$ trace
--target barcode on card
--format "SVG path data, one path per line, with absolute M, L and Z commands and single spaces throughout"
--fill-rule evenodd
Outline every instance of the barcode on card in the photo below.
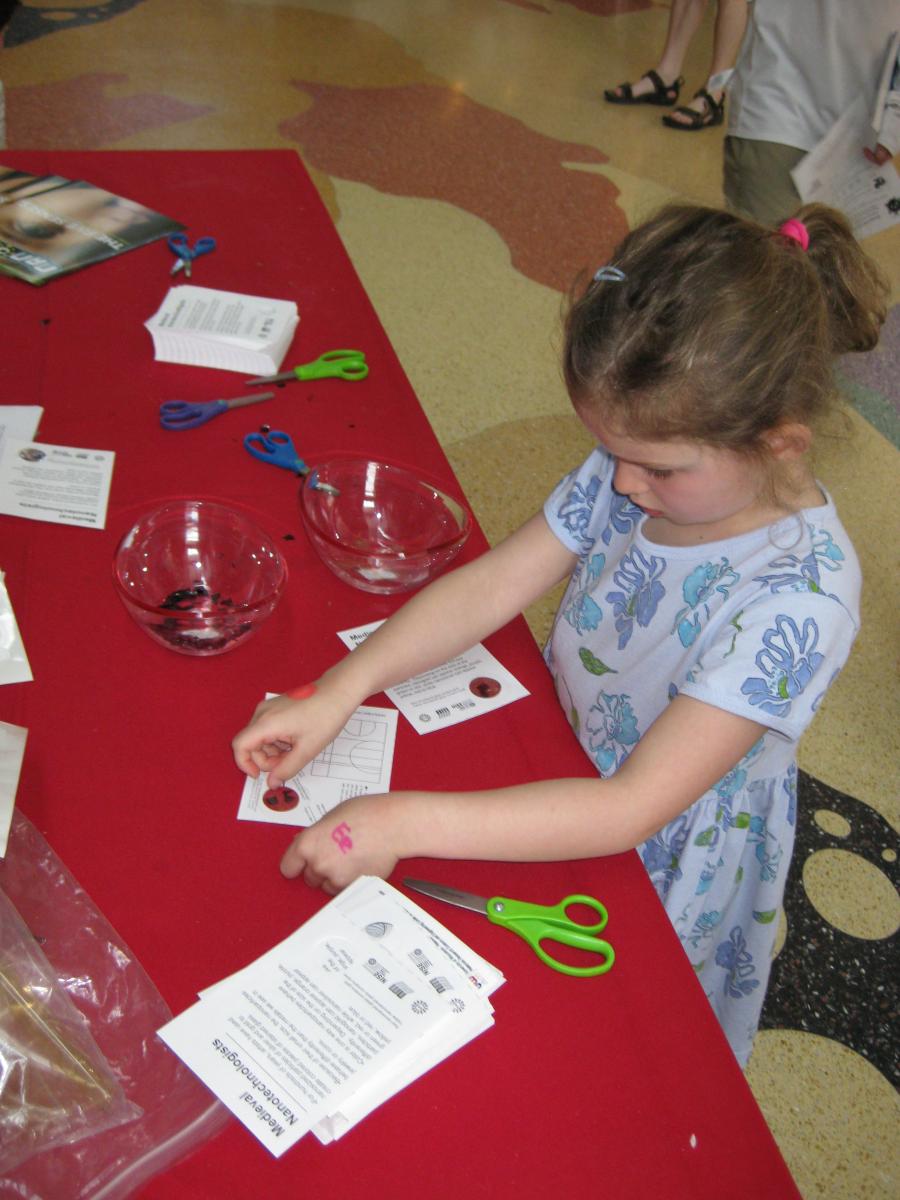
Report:
M 423 975 L 428 975 L 432 965 L 430 961 L 420 948 L 417 948 L 408 955 L 418 969 Z
M 398 981 L 390 985 L 389 990 L 399 998 L 402 1000 L 411 993 L 412 988 L 403 982 Z
M 381 982 L 385 983 L 387 979 L 388 973 L 385 967 L 372 957 L 365 964 L 365 969 L 369 971 L 373 976 Z
M 444 977 L 435 977 L 429 980 L 432 987 L 440 994 L 444 993 L 446 991 L 452 990 L 452 984 Z

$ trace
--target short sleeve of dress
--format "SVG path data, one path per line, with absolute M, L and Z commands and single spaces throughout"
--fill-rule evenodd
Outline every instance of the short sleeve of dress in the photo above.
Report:
M 581 465 L 562 479 L 545 502 L 544 513 L 551 530 L 565 547 L 578 555 L 582 555 L 589 551 L 598 534 L 598 503 L 602 504 L 601 496 L 609 491 L 612 473 L 612 459 L 608 453 L 598 446 Z
M 826 691 L 845 663 L 858 630 L 858 620 L 838 598 L 820 593 L 764 593 L 722 624 L 704 647 L 680 692 L 763 724 L 791 740 L 796 740 L 810 723 Z

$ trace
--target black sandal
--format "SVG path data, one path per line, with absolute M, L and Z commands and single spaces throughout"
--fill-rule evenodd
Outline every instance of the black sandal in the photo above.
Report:
M 700 112 L 685 106 L 681 106 L 675 109 L 675 113 L 681 114 L 688 119 L 684 121 L 676 120 L 674 114 L 663 116 L 662 121 L 667 127 L 684 131 L 695 131 L 716 126 L 722 123 L 724 119 L 725 97 L 724 92 L 721 101 L 716 102 L 705 88 L 701 88 L 695 94 L 694 98 L 700 98 L 704 101 L 705 111 Z
M 647 78 L 654 84 L 654 91 L 640 95 L 634 95 L 632 83 L 624 82 L 613 89 L 604 90 L 604 98 L 608 103 L 626 105 L 647 104 L 670 107 L 677 103 L 681 87 L 684 81 L 681 76 L 668 86 L 654 69 L 648 69 L 641 78 Z

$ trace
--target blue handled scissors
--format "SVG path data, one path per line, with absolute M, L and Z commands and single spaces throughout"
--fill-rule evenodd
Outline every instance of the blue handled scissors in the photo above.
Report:
M 288 433 L 277 430 L 272 430 L 267 433 L 256 432 L 245 435 L 243 443 L 248 452 L 262 462 L 291 471 L 296 474 L 307 476 L 311 469 L 298 454 Z M 316 482 L 311 485 L 334 495 L 340 495 L 339 490 L 331 485 Z
M 296 380 L 301 381 L 332 377 L 353 381 L 365 379 L 369 372 L 365 353 L 357 350 L 339 350 L 328 351 L 312 362 L 300 365 L 280 374 L 268 377 L 261 377 L 244 381 L 246 386 L 253 386 L 265 384 L 280 384 Z
M 614 964 L 615 954 L 612 945 L 596 936 L 606 927 L 608 916 L 605 906 L 593 897 L 580 894 L 568 895 L 555 906 L 538 905 L 497 896 L 485 898 L 439 884 L 405 878 L 404 884 L 416 891 L 451 904 L 481 913 L 492 922 L 517 934 L 527 942 L 542 962 L 559 972 L 572 976 L 591 977 L 606 973 Z M 542 944 L 546 941 L 570 946 L 600 957 L 600 961 L 588 966 L 577 967 L 558 960 L 546 951 Z M 594 924 L 584 924 L 568 916 L 568 909 L 575 904 L 587 906 L 598 914 L 599 919 Z
M 274 397 L 275 392 L 267 392 L 253 394 L 229 400 L 217 400 L 193 403 L 179 400 L 164 401 L 160 407 L 160 422 L 163 428 L 170 430 L 179 430 L 197 427 L 230 409 L 264 401 Z
M 183 269 L 187 278 L 191 278 L 193 260 L 212 251 L 216 248 L 216 240 L 212 237 L 200 237 L 191 248 L 187 237 L 183 232 L 168 236 L 168 247 L 177 258 L 170 271 L 171 276 Z

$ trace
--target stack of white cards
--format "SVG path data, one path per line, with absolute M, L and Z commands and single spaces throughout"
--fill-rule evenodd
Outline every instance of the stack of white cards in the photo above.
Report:
M 286 940 L 241 971 L 202 993 L 200 1001 L 158 1031 L 162 1039 L 277 1158 L 310 1130 L 323 1144 L 338 1139 L 380 1104 L 494 1024 L 489 996 L 504 982 L 503 976 L 404 894 L 378 878 L 361 877 Z
M 249 376 L 271 375 L 277 372 L 291 342 L 299 320 L 296 304 L 291 301 L 272 299 L 186 285 L 170 289 L 160 309 L 145 324 L 153 339 L 156 360 L 241 372 Z

